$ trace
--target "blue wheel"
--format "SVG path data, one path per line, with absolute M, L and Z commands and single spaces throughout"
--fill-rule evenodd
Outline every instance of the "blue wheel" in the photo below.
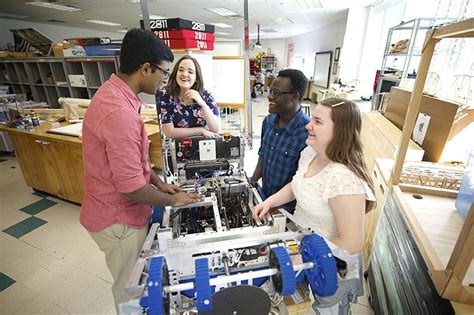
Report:
M 311 262 L 315 265 L 313 268 L 305 270 L 305 274 L 308 280 L 314 294 L 321 296 L 329 296 L 334 295 L 338 287 L 336 263 L 334 256 L 324 240 L 321 236 L 314 234 L 309 234 L 304 236 L 301 242 L 301 250 L 303 262 Z
M 269 262 L 271 268 L 277 268 L 279 271 L 279 273 L 271 277 L 276 291 L 285 296 L 290 295 L 294 293 L 296 288 L 296 280 L 292 262 L 288 253 L 284 247 L 277 247 L 271 249 L 269 256 Z
M 149 269 L 149 275 L 147 281 L 147 288 L 148 296 L 143 296 L 140 300 L 140 304 L 143 308 L 148 309 L 148 315 L 162 315 L 169 314 L 170 308 L 170 296 L 163 293 L 163 286 L 169 285 L 169 278 L 168 269 L 164 257 L 160 256 L 151 258 Z
M 200 258 L 195 260 L 195 278 L 196 300 L 196 306 L 199 312 L 210 311 L 212 308 L 212 300 L 211 295 L 212 293 L 210 283 L 210 278 L 208 262 L 208 258 Z

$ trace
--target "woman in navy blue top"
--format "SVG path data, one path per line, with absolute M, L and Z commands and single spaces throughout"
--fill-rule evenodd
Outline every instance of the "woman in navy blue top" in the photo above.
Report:
M 165 135 L 170 138 L 181 138 L 196 135 L 201 135 L 212 138 L 217 136 L 220 131 L 220 126 L 219 111 L 215 100 L 209 91 L 205 90 L 202 75 L 201 69 L 196 59 L 186 54 L 176 63 L 170 76 L 169 81 L 166 87 L 157 93 L 156 98 L 158 117 L 161 115 L 162 128 Z

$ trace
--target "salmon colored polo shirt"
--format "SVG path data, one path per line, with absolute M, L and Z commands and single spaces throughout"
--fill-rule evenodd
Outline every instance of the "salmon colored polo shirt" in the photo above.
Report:
M 128 199 L 123 193 L 135 191 L 150 182 L 150 170 L 148 158 L 148 137 L 144 127 L 144 123 L 140 116 L 140 109 L 142 102 L 126 83 L 114 74 L 98 90 L 92 99 L 84 119 L 82 135 L 84 170 L 84 195 L 80 215 L 80 222 L 89 232 L 97 232 L 117 223 L 124 224 L 134 228 L 141 228 L 146 226 L 150 217 L 151 207 Z

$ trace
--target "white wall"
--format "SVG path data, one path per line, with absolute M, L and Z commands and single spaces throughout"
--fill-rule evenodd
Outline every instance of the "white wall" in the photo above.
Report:
M 336 47 L 341 47 L 341 51 L 344 51 L 343 42 L 344 44 L 344 36 L 346 29 L 347 18 L 343 18 L 324 27 L 311 32 L 286 39 L 284 46 L 285 46 L 285 50 L 284 55 L 286 59 L 288 44 L 292 43 L 294 47 L 293 55 L 298 54 L 313 53 L 325 51 L 332 51 L 334 60 L 334 51 Z M 317 93 L 318 90 L 325 89 L 318 86 L 312 85 L 310 87 L 310 97 L 313 92 Z M 332 74 L 332 67 L 331 72 L 330 82 L 333 82 L 335 75 Z
M 103 32 L 94 30 L 79 28 L 64 26 L 56 24 L 52 24 L 36 23 L 19 20 L 7 19 L 0 19 L 0 49 L 5 49 L 7 43 L 13 44 L 13 35 L 10 29 L 34 28 L 47 37 L 56 42 L 62 42 L 64 38 L 83 37 L 109 37 L 112 39 L 122 39 L 125 33 L 111 32 Z
M 366 39 L 367 23 L 368 16 L 370 11 L 369 7 L 361 7 L 359 8 L 353 8 L 349 9 L 346 26 L 345 34 L 340 56 L 339 65 L 340 69 L 338 74 L 343 82 L 348 82 L 354 79 L 359 79 L 360 64 L 360 60 L 362 56 L 362 50 Z

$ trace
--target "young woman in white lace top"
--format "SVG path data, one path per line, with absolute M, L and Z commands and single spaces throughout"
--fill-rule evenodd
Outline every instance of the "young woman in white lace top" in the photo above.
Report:
M 364 236 L 364 216 L 375 204 L 372 181 L 368 174 L 363 157 L 360 138 L 361 122 L 361 115 L 357 105 L 353 102 L 338 98 L 331 98 L 323 101 L 315 107 L 311 121 L 306 127 L 308 131 L 307 146 L 301 153 L 298 169 L 291 182 L 253 209 L 254 218 L 260 220 L 272 209 L 295 199 L 297 203 L 294 217 L 307 224 L 316 232 L 328 240 L 331 248 L 337 247 L 346 251 L 350 255 L 359 255 L 363 248 Z

